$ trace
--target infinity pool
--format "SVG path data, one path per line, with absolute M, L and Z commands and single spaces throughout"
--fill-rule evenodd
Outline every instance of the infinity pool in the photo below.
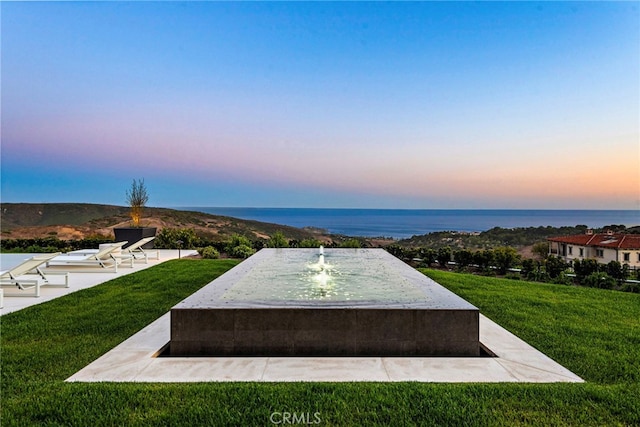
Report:
M 479 355 L 478 309 L 432 280 L 381 249 L 276 249 L 263 249 L 172 308 L 170 354 L 175 355 L 415 355 Z

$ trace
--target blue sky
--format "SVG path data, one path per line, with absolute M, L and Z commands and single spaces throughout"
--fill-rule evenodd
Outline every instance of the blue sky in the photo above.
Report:
M 4 2 L 0 4 L 2 30 L 2 87 L 1 196 L 3 202 L 84 202 L 124 204 L 125 192 L 134 178 L 145 178 L 152 206 L 372 207 L 379 208 L 539 208 L 640 209 L 640 14 L 638 2 L 473 2 L 332 3 L 138 2 Z

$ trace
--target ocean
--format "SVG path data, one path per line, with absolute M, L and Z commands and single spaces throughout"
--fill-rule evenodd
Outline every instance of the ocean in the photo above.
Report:
M 405 238 L 437 231 L 463 231 L 468 232 L 483 231 L 496 227 L 508 228 L 538 226 L 565 226 L 586 225 L 590 227 L 600 227 L 613 224 L 622 224 L 626 226 L 640 225 L 640 212 L 633 210 L 430 210 L 378 209 L 287 208 L 241 208 L 219 207 L 180 207 L 175 209 L 190 210 L 257 221 L 287 225 L 301 228 L 309 226 L 324 229 L 331 233 L 352 236 Z

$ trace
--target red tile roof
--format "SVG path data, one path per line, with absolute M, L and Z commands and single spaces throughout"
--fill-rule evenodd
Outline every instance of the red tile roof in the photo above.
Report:
M 640 235 L 634 234 L 585 234 L 581 235 L 574 235 L 548 238 L 547 240 L 549 241 L 586 246 L 594 246 L 608 248 L 626 249 L 629 250 L 633 249 L 640 250 Z

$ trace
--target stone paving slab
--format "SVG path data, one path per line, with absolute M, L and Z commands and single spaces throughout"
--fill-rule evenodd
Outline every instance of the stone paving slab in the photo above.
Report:
M 322 382 L 328 381 L 333 382 L 359 382 L 363 381 L 386 382 L 390 380 L 384 365 L 383 358 L 373 357 L 271 357 L 263 376 L 259 381 L 272 382 L 297 382 L 301 381 Z
M 513 375 L 493 358 L 484 357 L 476 358 L 446 358 L 389 358 L 384 360 L 391 381 L 445 382 L 517 382 L 518 378 Z
M 236 382 L 248 381 L 265 382 L 402 382 L 406 381 L 427 382 L 516 382 L 539 383 L 562 382 L 583 382 L 582 379 L 484 316 L 480 316 L 480 341 L 499 357 L 259 357 L 155 357 L 170 340 L 170 318 L 168 313 L 157 320 L 69 378 L 69 382 Z
M 215 363 L 209 363 L 201 358 L 182 357 L 178 358 L 157 358 L 141 372 L 128 381 L 135 382 L 213 382 L 226 382 L 230 381 L 245 382 L 261 381 L 268 364 L 268 358 L 237 358 L 221 357 L 216 359 Z

